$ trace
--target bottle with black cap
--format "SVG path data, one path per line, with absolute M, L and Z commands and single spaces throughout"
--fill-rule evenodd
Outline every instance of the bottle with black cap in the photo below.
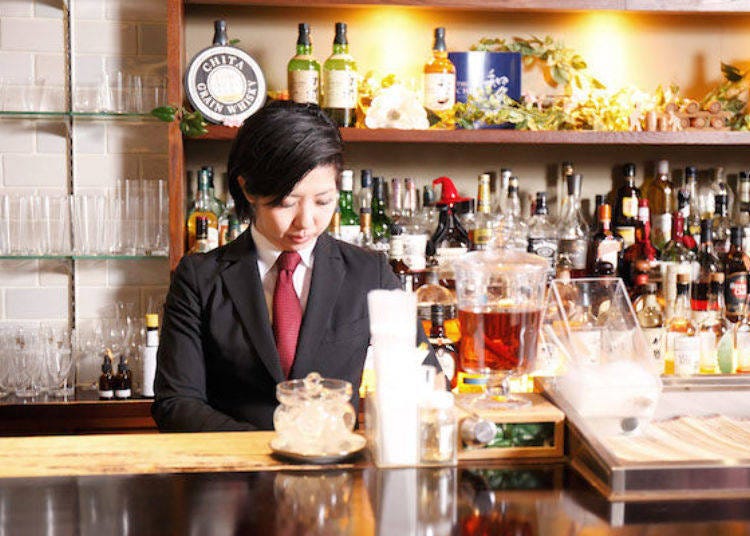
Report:
M 693 311 L 699 313 L 694 315 L 698 321 L 702 320 L 700 313 L 707 310 L 710 278 L 711 274 L 723 271 L 723 266 L 714 249 L 712 237 L 712 221 L 708 219 L 701 220 L 700 244 L 696 259 L 699 266 L 697 279 L 693 282 L 691 294 L 691 307 Z
M 581 212 L 580 199 L 582 176 L 578 174 L 569 174 L 566 179 L 567 183 L 567 197 L 563 204 L 561 215 L 558 224 L 558 233 L 559 239 L 558 243 L 557 264 L 563 264 L 570 268 L 570 276 L 574 278 L 579 277 L 585 277 L 587 273 L 587 256 L 589 227 Z
M 121 354 L 119 360 L 117 373 L 114 378 L 113 382 L 114 388 L 114 397 L 117 399 L 128 399 L 132 397 L 132 386 L 131 373 L 124 354 Z
M 298 103 L 307 103 L 320 104 L 320 78 L 321 66 L 312 54 L 312 46 L 309 23 L 298 23 L 298 37 L 296 45 L 296 54 L 290 60 L 287 67 L 289 99 Z
M 614 230 L 624 239 L 624 247 L 627 248 L 635 242 L 635 230 L 638 225 L 638 202 L 641 196 L 641 192 L 635 185 L 636 166 L 632 163 L 628 163 L 623 166 L 623 174 L 625 183 L 618 189 L 615 203 L 613 209 L 613 224 Z
M 735 226 L 730 228 L 730 247 L 724 260 L 725 285 L 724 289 L 726 309 L 726 318 L 730 321 L 736 323 L 741 319 L 745 302 L 748 294 L 748 286 L 750 275 L 750 257 L 744 252 L 742 247 L 743 231 L 742 227 Z
M 98 390 L 99 398 L 103 400 L 110 400 L 114 398 L 114 390 L 112 370 L 112 361 L 110 356 L 108 353 L 104 353 L 101 369 L 102 373 L 100 376 L 98 384 Z
M 431 309 L 431 326 L 429 339 L 437 359 L 447 379 L 451 384 L 451 388 L 456 387 L 458 355 L 458 352 L 451 339 L 447 338 L 444 325 L 445 317 L 444 305 L 440 304 L 432 304 Z
M 333 53 L 325 62 L 323 67 L 324 75 L 324 109 L 334 122 L 341 127 L 354 127 L 356 120 L 356 108 L 358 93 L 357 69 L 356 63 L 349 52 L 349 45 L 347 37 L 347 24 L 338 21 L 335 25 L 335 37 L 333 43 Z
M 432 58 L 424 65 L 424 107 L 436 113 L 441 118 L 441 126 L 449 128 L 454 124 L 453 108 L 455 103 L 456 89 L 456 68 L 448 57 L 447 49 L 445 41 L 445 28 L 439 27 L 434 29 L 434 41 L 432 51 Z

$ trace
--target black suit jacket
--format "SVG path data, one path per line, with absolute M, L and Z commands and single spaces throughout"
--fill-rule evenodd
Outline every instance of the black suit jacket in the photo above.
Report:
M 166 301 L 159 350 L 152 415 L 161 431 L 203 431 L 273 429 L 276 384 L 284 380 L 258 270 L 256 248 L 249 229 L 231 243 L 207 254 L 184 256 L 175 272 Z M 310 289 L 290 378 L 302 378 L 315 370 L 325 377 L 343 379 L 352 383 L 355 392 L 352 403 L 358 404 L 357 386 L 360 382 L 370 336 L 367 303 L 368 290 L 399 288 L 399 283 L 383 256 L 336 240 L 323 233 L 316 242 Z M 432 352 L 426 361 L 439 368 Z M 418 327 L 419 340 L 426 341 L 423 330 Z

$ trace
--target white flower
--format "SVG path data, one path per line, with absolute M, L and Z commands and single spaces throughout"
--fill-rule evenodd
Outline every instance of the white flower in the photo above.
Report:
M 381 89 L 370 105 L 365 118 L 365 124 L 368 128 L 429 129 L 429 124 L 426 112 L 418 96 L 412 91 L 400 84 L 395 84 L 389 87 Z

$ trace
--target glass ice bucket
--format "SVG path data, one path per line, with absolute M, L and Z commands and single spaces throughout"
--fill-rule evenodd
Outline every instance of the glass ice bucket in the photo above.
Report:
M 455 262 L 458 315 L 461 333 L 459 356 L 461 369 L 469 373 L 484 374 L 488 376 L 487 392 L 483 401 L 494 407 L 501 405 L 512 407 L 525 404 L 521 400 L 508 395 L 508 379 L 510 375 L 528 372 L 533 368 L 536 356 L 545 297 L 545 290 L 548 267 L 547 261 L 539 256 L 502 248 L 470 253 Z
M 280 404 L 274 412 L 274 426 L 279 438 L 279 444 L 284 449 L 304 454 L 316 455 L 340 452 L 345 449 L 356 422 L 356 414 L 350 401 L 352 394 L 352 384 L 346 381 L 324 378 L 314 371 L 301 380 L 291 380 L 279 383 L 276 389 L 276 395 Z

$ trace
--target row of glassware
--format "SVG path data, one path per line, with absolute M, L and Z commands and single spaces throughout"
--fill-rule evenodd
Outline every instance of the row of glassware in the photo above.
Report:
M 166 105 L 166 77 L 158 75 L 141 75 L 118 70 L 110 73 L 103 73 L 96 83 L 77 85 L 72 91 L 71 99 L 74 112 L 87 113 L 138 114 L 149 113 L 152 109 Z M 52 112 L 64 110 L 66 106 L 65 89 L 62 85 L 49 84 L 45 78 L 38 77 L 18 78 L 0 78 L 0 111 L 21 112 Z
M 104 192 L 69 194 L 0 194 L 0 255 L 10 256 L 48 255 L 52 256 L 77 255 L 143 255 L 166 256 L 169 248 L 168 198 L 166 181 L 162 179 L 153 180 L 127 179 L 119 182 L 115 188 Z

